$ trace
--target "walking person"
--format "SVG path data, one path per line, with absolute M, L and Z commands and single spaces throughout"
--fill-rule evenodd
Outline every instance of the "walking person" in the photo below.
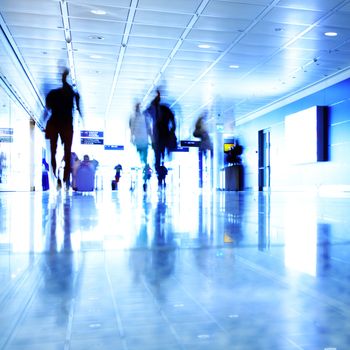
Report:
M 150 134 L 150 126 L 147 118 L 145 114 L 141 112 L 140 103 L 136 103 L 134 112 L 130 118 L 129 122 L 131 137 L 131 141 L 135 146 L 140 158 L 142 164 L 142 168 L 146 166 L 148 157 L 148 150 Z
M 146 112 L 151 116 L 152 124 L 152 146 L 154 151 L 155 159 L 155 169 L 158 175 L 158 173 L 161 163 L 164 159 L 166 149 L 168 153 L 169 153 L 177 147 L 177 142 L 175 132 L 176 126 L 174 114 L 168 106 L 160 102 L 161 98 L 159 89 L 156 96 L 151 103 Z
M 67 77 L 69 74 L 69 70 L 65 69 L 62 75 L 62 87 L 50 91 L 46 98 L 46 108 L 51 114 L 46 124 L 45 137 L 50 140 L 51 160 L 52 171 L 57 181 L 57 187 L 61 188 L 62 185 L 57 173 L 57 166 L 56 157 L 58 137 L 60 135 L 64 150 L 64 164 L 63 181 L 67 190 L 69 189 L 69 182 L 71 170 L 71 150 L 73 138 L 73 111 L 75 106 L 82 118 L 80 106 L 80 97 L 78 92 L 74 91 L 73 87 L 67 82 Z

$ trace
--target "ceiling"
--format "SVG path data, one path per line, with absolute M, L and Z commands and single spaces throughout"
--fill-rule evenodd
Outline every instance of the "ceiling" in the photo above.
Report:
M 227 132 L 234 132 L 234 126 L 256 117 L 264 110 L 311 87 L 320 86 L 328 81 L 350 77 L 350 0 L 129 0 L 0 0 L 0 63 L 1 84 L 20 101 L 35 119 L 39 119 L 47 91 L 60 85 L 60 74 L 65 66 L 70 67 L 72 80 L 81 94 L 86 128 L 95 130 L 103 128 L 118 143 L 125 138 L 129 117 L 135 103 L 140 100 L 145 108 L 160 87 L 163 101 L 169 104 L 176 114 L 179 135 L 182 139 L 191 136 L 195 119 L 204 109 L 208 110 L 212 120 Z M 337 32 L 337 37 L 324 36 L 324 32 Z

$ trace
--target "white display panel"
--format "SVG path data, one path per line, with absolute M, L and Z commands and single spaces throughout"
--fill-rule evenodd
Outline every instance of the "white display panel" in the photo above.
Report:
M 287 161 L 292 164 L 300 164 L 317 162 L 317 106 L 315 106 L 289 115 L 285 117 L 285 136 Z

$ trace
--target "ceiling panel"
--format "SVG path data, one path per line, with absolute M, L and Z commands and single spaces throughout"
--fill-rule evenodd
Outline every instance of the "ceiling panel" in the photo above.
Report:
M 94 33 L 98 34 L 103 36 L 107 34 L 112 35 L 123 35 L 125 27 L 125 21 L 110 21 L 102 20 L 97 18 L 86 20 L 88 19 L 72 18 L 71 17 L 70 22 L 72 30 L 81 32 Z
M 264 10 L 264 6 L 240 2 L 240 3 L 233 2 L 215 1 L 211 1 L 205 9 L 203 15 L 215 17 L 226 18 L 236 18 L 242 20 L 242 19 L 252 21 Z
M 1 0 L 1 13 L 6 12 L 16 12 L 24 14 L 44 14 L 49 16 L 52 15 L 59 15 L 59 1 L 51 0 L 53 1 L 45 0 L 15 0 L 17 1 L 9 0 Z
M 131 56 L 142 57 L 142 55 L 145 59 L 152 58 L 166 58 L 170 55 L 170 51 L 169 49 L 159 48 L 156 49 L 144 47 L 135 47 L 129 46 L 131 47 L 127 47 L 125 57 Z
M 143 47 L 153 49 L 155 50 L 160 49 L 172 49 L 176 43 L 176 40 L 172 39 L 164 38 L 159 38 L 139 37 L 134 36 L 129 38 L 128 43 L 128 47 L 138 47 L 142 48 Z
M 341 28 L 345 28 L 349 29 L 350 28 L 349 13 L 350 11 L 346 11 L 348 12 L 337 12 L 332 14 L 327 18 L 324 20 L 323 25 L 326 26 L 332 27 L 336 29 Z
M 22 26 L 12 26 L 11 29 L 11 34 L 17 38 L 25 38 L 26 40 L 37 39 L 37 41 L 43 40 L 47 40 L 62 41 L 62 37 L 63 29 L 34 28 L 30 28 Z
M 266 15 L 265 20 L 272 22 L 277 18 L 279 23 L 286 24 L 300 25 L 309 26 L 317 21 L 326 14 L 322 11 L 298 10 L 299 9 L 289 8 L 277 7 L 273 9 Z
M 149 11 L 137 10 L 135 16 L 135 23 L 140 24 L 146 24 L 150 25 L 170 27 L 185 28 L 191 19 L 192 15 L 188 14 L 179 14 L 163 12 L 153 11 Z
M 82 4 L 86 5 L 90 5 L 91 10 L 92 9 L 98 9 L 102 8 L 99 6 L 104 6 L 129 8 L 130 4 L 130 0 L 102 0 L 104 1 L 98 0 L 69 0 L 69 3 L 82 5 Z
M 278 6 L 287 8 L 288 9 L 310 10 L 315 11 L 329 11 L 335 7 L 341 2 L 337 0 L 318 1 L 320 0 L 310 0 L 306 1 L 302 0 L 280 0 L 278 4 Z
M 212 17 L 204 15 L 197 20 L 193 27 L 195 29 L 207 30 L 216 31 L 226 31 L 234 33 L 235 32 L 242 32 L 248 27 L 251 22 L 247 19 L 231 18 L 224 18 Z
M 85 32 L 77 31 L 73 30 L 72 33 L 72 40 L 74 40 L 74 42 L 81 43 L 85 43 L 91 45 L 106 45 L 104 46 L 110 45 L 114 46 L 117 45 L 121 45 L 122 35 L 118 34 L 114 35 L 110 34 L 104 34 L 102 35 L 98 33 L 92 32 L 89 33 Z
M 203 0 L 196 0 L 192 1 L 184 0 L 169 1 L 159 0 L 139 0 L 138 7 L 141 9 L 167 12 L 171 13 L 188 14 L 194 14 L 200 4 Z
M 36 28 L 49 29 L 53 29 L 62 28 L 62 24 L 63 25 L 61 16 L 57 15 L 57 10 L 55 15 L 51 15 L 38 13 L 32 14 L 16 12 L 9 12 L 3 11 L 5 12 L 0 12 L 9 26 L 25 26 L 27 29 L 32 27 Z
M 239 33 L 235 32 L 214 31 L 193 29 L 188 35 L 186 40 L 191 41 L 202 43 L 215 44 L 223 44 L 227 46 L 237 37 Z
M 103 6 L 103 2 L 98 6 L 98 10 L 102 10 L 106 12 L 106 13 L 103 17 L 95 14 L 90 11 L 96 8 L 88 5 L 80 4 L 69 3 L 69 16 L 74 18 L 87 19 L 87 20 L 91 19 L 93 20 L 98 19 L 106 21 L 118 21 L 122 20 L 122 21 L 126 19 L 129 11 L 128 8 L 116 7 Z
M 172 39 L 178 39 L 178 38 L 182 33 L 184 28 L 166 27 L 156 26 L 146 25 L 142 25 L 134 24 L 132 27 L 130 36 L 145 37 L 152 37 Z
M 47 40 L 41 39 L 31 39 L 24 37 L 15 37 L 15 41 L 18 47 L 21 48 L 36 48 L 46 50 L 66 50 L 66 47 L 65 42 L 63 39 L 59 40 L 52 40 L 48 38 Z

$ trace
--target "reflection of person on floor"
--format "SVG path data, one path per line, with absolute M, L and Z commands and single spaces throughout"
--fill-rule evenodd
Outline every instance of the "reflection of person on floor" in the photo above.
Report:
M 150 282 L 154 285 L 157 296 L 160 299 L 164 298 L 162 284 L 167 279 L 174 273 L 176 253 L 176 245 L 172 231 L 171 224 L 168 220 L 168 216 L 166 215 L 167 205 L 164 199 L 158 200 L 154 218 L 154 238 L 152 244 L 152 253 L 150 270 L 148 276 Z
M 159 168 L 158 173 L 158 184 L 159 188 L 165 188 L 166 186 L 166 177 L 168 173 L 168 171 L 166 167 L 164 166 L 164 162 L 162 162 Z
M 143 186 L 143 190 L 146 191 L 147 189 L 147 183 L 151 178 L 152 174 L 152 170 L 149 164 L 146 164 L 146 165 L 143 170 L 143 182 L 144 180 Z
M 5 168 L 6 162 L 6 156 L 4 152 L 1 152 L 0 155 L 0 183 L 4 182 L 3 181 L 3 169 Z
M 74 286 L 74 253 L 72 249 L 71 238 L 71 203 L 69 197 L 62 202 L 59 196 L 56 202 L 51 204 L 48 209 L 49 215 L 47 230 L 47 254 L 43 254 L 46 258 L 42 260 L 43 264 L 44 288 L 41 298 L 45 305 L 52 303 L 51 307 L 56 317 L 56 321 L 59 326 L 67 324 L 70 311 L 71 304 Z M 63 245 L 57 243 L 63 240 Z M 55 299 L 55 303 L 51 302 Z

